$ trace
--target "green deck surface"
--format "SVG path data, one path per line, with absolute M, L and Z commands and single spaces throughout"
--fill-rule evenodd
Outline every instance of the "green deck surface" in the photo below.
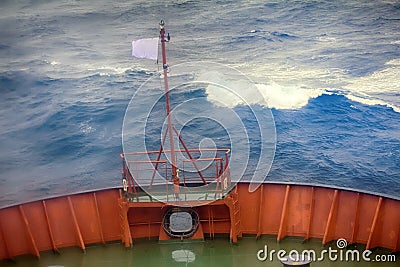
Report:
M 9 267 L 20 267 L 24 266 L 35 267 L 61 266 L 70 267 L 83 267 L 100 266 L 104 267 L 131 266 L 204 266 L 211 267 L 236 266 L 240 267 L 253 266 L 284 266 L 278 259 L 262 261 L 257 260 L 257 252 L 267 244 L 269 251 L 273 249 L 277 250 L 283 249 L 288 252 L 293 249 L 300 251 L 307 249 L 314 249 L 317 253 L 331 246 L 334 248 L 335 244 L 330 244 L 326 246 L 322 246 L 319 240 L 312 240 L 305 242 L 299 239 L 293 238 L 287 238 L 280 242 L 278 242 L 272 237 L 265 236 L 257 240 L 253 237 L 245 237 L 239 240 L 238 244 L 231 244 L 226 237 L 219 237 L 212 240 L 208 239 L 204 241 L 192 242 L 174 242 L 160 243 L 155 240 L 137 240 L 132 248 L 126 249 L 122 244 L 118 243 L 103 245 L 88 246 L 84 254 L 81 249 L 72 247 L 68 248 L 60 249 L 60 254 L 56 254 L 50 251 L 41 253 L 41 258 L 37 259 L 33 256 L 21 256 L 17 257 L 15 262 L 9 261 L 0 261 L 0 266 Z M 396 262 L 384 263 L 362 261 L 358 262 L 331 261 L 327 259 L 322 262 L 313 262 L 310 266 L 366 266 L 399 267 L 400 263 L 399 255 L 397 255 Z M 370 257 L 372 260 L 376 254 L 388 255 L 390 253 L 386 250 L 376 249 Z M 361 253 L 364 248 L 363 244 L 356 247 Z M 352 245 L 349 249 L 356 249 Z

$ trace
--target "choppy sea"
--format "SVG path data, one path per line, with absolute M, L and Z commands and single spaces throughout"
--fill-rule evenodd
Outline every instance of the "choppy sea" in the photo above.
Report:
M 172 38 L 167 48 L 170 65 L 207 60 L 235 68 L 254 81 L 265 101 L 257 104 L 258 108 L 271 109 L 276 127 L 276 151 L 271 170 L 264 180 L 331 185 L 369 191 L 400 197 L 400 2 L 395 0 L 357 1 L 352 0 L 324 1 L 108 1 L 6 1 L 0 3 L 0 207 L 52 196 L 120 185 L 121 175 L 122 127 L 125 111 L 132 96 L 142 83 L 157 72 L 159 66 L 153 61 L 135 59 L 130 56 L 132 39 L 158 37 L 158 23 L 163 18 Z

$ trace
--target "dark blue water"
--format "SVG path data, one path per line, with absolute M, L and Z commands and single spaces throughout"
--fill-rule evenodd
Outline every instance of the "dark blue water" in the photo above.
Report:
M 398 1 L 338 1 L 330 2 L 308 1 L 285 2 L 243 1 L 214 1 L 205 3 L 193 1 L 173 1 L 166 3 L 155 1 L 136 1 L 132 3 L 55 1 L 0 1 L 0 206 L 56 195 L 120 185 L 121 128 L 126 108 L 135 90 L 158 69 L 151 61 L 130 58 L 130 42 L 135 39 L 158 36 L 158 22 L 163 17 L 173 38 L 167 49 L 171 65 L 188 61 L 194 62 L 206 59 L 235 67 L 253 80 L 265 99 L 257 108 L 271 108 L 276 123 L 277 141 L 275 159 L 266 180 L 304 182 L 341 186 L 387 194 L 400 197 L 400 6 Z

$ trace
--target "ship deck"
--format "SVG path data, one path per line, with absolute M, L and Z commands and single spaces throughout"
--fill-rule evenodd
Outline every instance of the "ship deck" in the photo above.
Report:
M 200 206 L 193 207 L 199 215 L 200 226 L 203 233 L 203 240 L 216 237 L 221 234 L 227 235 L 226 242 L 233 241 L 235 234 L 239 243 L 242 236 L 251 235 L 255 239 L 267 235 L 273 235 L 278 242 L 288 237 L 296 237 L 306 240 L 317 238 L 323 244 L 343 238 L 350 244 L 364 244 L 367 249 L 381 247 L 397 253 L 400 249 L 400 203 L 398 199 L 349 190 L 317 186 L 288 184 L 263 184 L 254 192 L 248 192 L 248 183 L 239 183 L 233 192 L 237 198 L 228 197 Z M 31 254 L 39 258 L 44 251 L 58 251 L 66 247 L 77 246 L 84 252 L 91 245 L 112 242 L 121 242 L 134 248 L 143 238 L 160 240 L 165 237 L 161 227 L 163 215 L 170 205 L 156 201 L 145 201 L 145 195 L 139 197 L 139 201 L 128 202 L 122 197 L 123 191 L 116 188 L 108 189 L 58 197 L 7 207 L 0 210 L 0 259 L 12 259 L 20 255 Z M 233 221 L 236 225 L 236 231 L 232 233 Z M 235 201 L 237 205 L 236 209 L 232 206 Z M 131 240 L 125 240 L 130 235 Z M 120 216 L 126 214 L 125 219 Z M 226 198 L 231 198 L 231 202 Z

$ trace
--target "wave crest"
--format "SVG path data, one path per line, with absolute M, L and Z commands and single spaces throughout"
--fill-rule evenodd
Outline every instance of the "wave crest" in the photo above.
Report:
M 383 105 L 392 108 L 395 112 L 400 112 L 400 85 L 399 81 L 400 77 L 400 59 L 392 59 L 385 64 L 387 67 L 381 70 L 374 72 L 370 75 L 354 79 L 347 85 L 343 87 L 350 92 L 346 95 L 349 99 L 368 105 Z
M 322 89 L 315 89 L 299 88 L 279 85 L 279 84 L 273 82 L 270 84 L 258 84 L 256 85 L 259 90 L 263 96 L 268 107 L 278 109 L 297 109 L 303 107 L 307 105 L 310 99 L 315 98 L 323 94 L 326 91 Z
M 222 104 L 232 108 L 239 105 L 261 105 L 269 108 L 282 109 L 296 109 L 301 108 L 307 105 L 310 99 L 315 98 L 325 93 L 325 90 L 321 89 L 312 89 L 299 86 L 287 86 L 279 84 L 275 82 L 271 82 L 268 84 L 259 83 L 254 86 L 248 81 L 243 80 L 234 82 L 224 81 L 220 83 L 230 88 L 231 92 L 226 90 L 220 86 L 212 85 L 208 85 L 206 89 L 207 99 L 216 104 Z

